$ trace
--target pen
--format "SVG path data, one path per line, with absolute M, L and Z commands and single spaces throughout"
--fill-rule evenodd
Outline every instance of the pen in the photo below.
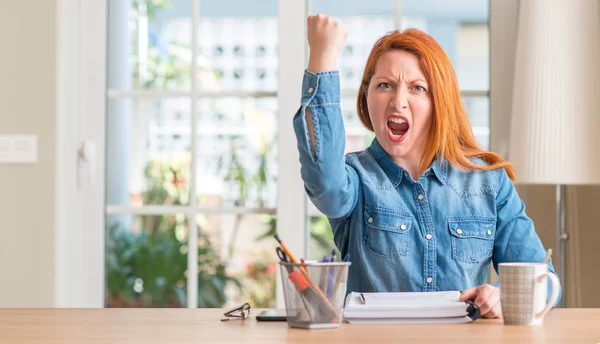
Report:
M 322 267 L 321 270 L 319 286 L 320 289 L 325 292 L 327 287 L 327 269 L 326 267 Z M 329 262 L 329 258 L 326 256 L 325 255 L 322 261 L 323 263 L 327 263 Z
M 366 300 L 363 294 L 364 293 L 360 293 L 360 297 L 361 301 L 362 304 L 366 304 Z
M 335 269 L 336 268 L 333 267 L 329 268 L 329 276 L 327 286 L 327 292 L 326 294 L 328 299 L 331 300 L 332 298 L 333 286 L 335 274 Z M 331 263 L 335 263 L 336 259 L 336 252 L 333 248 L 330 261 Z
M 337 293 L 343 276 L 347 273 L 348 269 L 348 267 L 339 267 L 335 281 L 334 285 L 333 290 L 332 300 L 337 300 Z M 349 262 L 350 260 L 350 255 L 348 252 L 344 258 L 344 262 Z

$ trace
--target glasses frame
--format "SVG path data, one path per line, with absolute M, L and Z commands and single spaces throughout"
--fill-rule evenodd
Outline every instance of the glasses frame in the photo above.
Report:
M 240 304 L 230 309 L 224 313 L 225 318 L 221 319 L 221 321 L 236 320 L 244 320 L 248 318 L 250 316 L 251 312 L 251 306 L 247 301 L 246 303 Z

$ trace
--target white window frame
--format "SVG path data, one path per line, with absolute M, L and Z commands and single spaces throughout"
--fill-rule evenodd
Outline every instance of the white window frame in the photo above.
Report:
M 57 149 L 56 212 L 55 307 L 104 307 L 105 279 L 104 249 L 105 213 L 132 212 L 130 207 L 105 207 L 105 130 L 107 83 L 106 77 L 107 17 L 107 0 L 57 0 Z M 307 256 L 309 235 L 306 197 L 300 175 L 300 167 L 292 125 L 292 117 L 299 105 L 302 75 L 307 59 L 307 48 L 305 42 L 305 19 L 309 9 L 306 1 L 279 0 L 279 88 L 278 93 L 279 117 L 278 121 L 279 173 L 277 188 L 277 229 L 292 251 Z M 500 58 L 510 58 L 514 45 L 511 28 L 517 22 L 498 19 L 495 12 L 499 6 L 505 9 L 497 15 L 516 13 L 519 0 L 490 0 L 490 41 L 492 56 L 490 83 L 491 143 L 492 150 L 498 150 L 498 145 L 508 138 L 503 127 L 496 131 L 495 124 L 508 120 L 510 113 L 503 104 L 511 104 L 512 87 L 504 69 L 494 67 Z M 173 209 L 158 206 L 146 207 L 133 212 L 153 214 L 175 212 L 189 213 L 197 210 L 193 204 L 188 207 Z M 193 254 L 198 248 L 191 234 L 188 264 L 193 277 L 196 266 Z M 195 287 L 198 281 L 189 280 L 188 307 L 196 308 Z M 210 212 L 233 213 L 251 213 L 256 211 L 245 209 L 218 209 Z M 198 3 L 205 0 L 191 0 L 196 23 L 198 18 Z M 401 0 L 397 0 L 394 17 L 399 26 Z M 280 281 L 278 277 L 277 305 L 283 305 Z M 112 96 L 136 96 L 136 92 L 112 92 Z M 143 97 L 156 97 L 162 95 L 153 91 L 144 91 Z M 83 144 L 87 149 L 80 151 Z M 194 224 L 191 216 L 190 227 Z
M 58 0 L 57 12 L 58 32 L 57 65 L 57 171 L 56 256 L 55 305 L 59 307 L 104 307 L 105 213 L 160 214 L 176 213 L 196 214 L 200 212 L 237 213 L 278 213 L 277 229 L 281 236 L 294 252 L 306 252 L 304 191 L 300 176 L 298 154 L 279 154 L 278 198 L 276 210 L 236 208 L 210 209 L 197 207 L 193 196 L 189 207 L 146 206 L 138 209 L 116 206 L 105 206 L 105 130 L 107 83 L 106 77 L 107 69 L 107 0 Z M 278 101 L 280 117 L 278 123 L 280 152 L 297 152 L 295 137 L 291 124 L 292 117 L 299 105 L 302 75 L 305 62 L 304 40 L 305 34 L 305 5 L 303 1 L 279 0 L 279 23 L 280 40 L 279 49 L 280 56 Z M 197 252 L 197 232 L 191 231 L 189 236 L 188 265 L 188 308 L 195 308 L 197 297 L 197 266 L 194 252 Z M 171 94 L 163 91 L 110 91 L 110 96 L 159 97 Z M 198 23 L 199 0 L 192 0 L 192 23 Z M 191 92 L 180 94 L 195 99 L 194 94 L 203 96 L 193 79 Z M 192 145 L 195 145 L 195 116 L 192 116 Z M 245 96 L 265 96 L 256 92 L 235 92 Z M 190 228 L 195 228 L 195 216 L 188 216 Z M 192 164 L 192 179 L 195 179 L 195 164 Z M 80 151 L 82 144 L 86 145 L 86 152 Z M 93 164 L 88 164 L 88 159 L 93 159 Z M 279 292 L 279 304 L 283 305 Z

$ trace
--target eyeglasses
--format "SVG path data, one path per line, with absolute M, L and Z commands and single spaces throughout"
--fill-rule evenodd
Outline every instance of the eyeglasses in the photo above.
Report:
M 251 305 L 248 303 L 243 303 L 232 308 L 223 314 L 226 318 L 221 319 L 221 321 L 236 320 L 243 320 L 248 318 L 251 312 Z

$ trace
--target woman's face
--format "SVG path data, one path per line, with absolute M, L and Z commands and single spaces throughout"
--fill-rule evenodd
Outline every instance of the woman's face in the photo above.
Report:
M 392 50 L 381 55 L 376 65 L 375 72 L 370 81 L 367 94 L 367 107 L 375 135 L 382 146 L 394 161 L 403 166 L 418 164 L 423 153 L 425 142 L 432 120 L 432 104 L 429 87 L 419 65 L 419 59 L 414 54 L 401 50 Z

